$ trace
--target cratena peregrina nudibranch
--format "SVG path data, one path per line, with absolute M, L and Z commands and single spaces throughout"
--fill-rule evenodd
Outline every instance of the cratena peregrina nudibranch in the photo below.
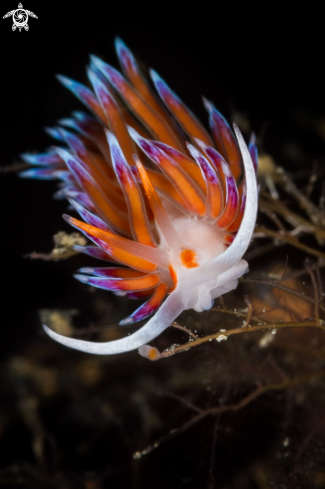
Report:
M 226 121 L 210 102 L 203 100 L 209 115 L 212 137 L 192 113 L 152 69 L 150 75 L 160 101 L 142 74 L 133 55 L 121 40 L 116 39 L 117 54 L 124 75 L 92 55 L 88 75 L 93 90 L 66 77 L 58 76 L 59 81 L 79 98 L 93 114 L 73 112 L 72 117 L 61 120 L 58 127 L 47 129 L 48 133 L 65 146 L 51 148 L 47 153 L 22 155 L 24 161 L 40 167 L 23 172 L 21 176 L 61 180 L 58 196 L 66 197 L 83 220 L 64 216 L 67 222 L 85 234 L 96 246 L 74 247 L 79 251 L 108 262 L 110 266 L 81 269 L 76 278 L 85 283 L 134 299 L 147 299 L 143 304 L 119 324 L 128 325 L 152 316 L 138 331 L 121 339 L 99 343 L 65 337 L 44 326 L 46 333 L 59 343 L 84 352 L 103 355 L 120 353 L 138 349 L 143 356 L 149 357 L 150 349 L 147 344 L 163 332 L 183 310 L 191 308 L 197 311 L 208 310 L 217 297 L 235 288 L 249 265 L 242 258 L 251 240 L 257 213 L 257 187 L 256 183 L 257 151 L 253 137 L 248 149 L 236 124 L 233 132 Z

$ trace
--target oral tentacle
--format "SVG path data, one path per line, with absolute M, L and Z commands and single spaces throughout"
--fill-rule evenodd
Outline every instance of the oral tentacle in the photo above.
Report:
M 102 355 L 108 355 L 122 353 L 134 350 L 141 347 L 154 339 L 162 333 L 178 316 L 181 313 L 185 306 L 183 297 L 176 289 L 173 294 L 169 295 L 166 300 L 151 319 L 141 328 L 131 335 L 111 342 L 98 343 L 75 339 L 63 336 L 51 330 L 45 324 L 43 327 L 46 333 L 54 340 L 68 347 L 81 351 L 93 354 Z
M 247 191 L 247 196 L 243 218 L 236 236 L 232 244 L 219 256 L 213 261 L 213 266 L 218 267 L 219 273 L 223 272 L 228 268 L 230 268 L 238 262 L 244 254 L 250 243 L 253 233 L 255 225 L 257 212 L 257 205 L 258 199 L 256 178 L 254 166 L 245 142 L 238 127 L 234 123 L 234 128 L 240 149 L 244 166 Z

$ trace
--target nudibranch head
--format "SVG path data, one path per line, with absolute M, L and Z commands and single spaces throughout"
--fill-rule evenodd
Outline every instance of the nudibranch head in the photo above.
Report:
M 76 249 L 94 257 L 110 262 L 110 266 L 81 269 L 76 278 L 83 282 L 130 298 L 147 299 L 145 303 L 119 324 L 128 325 L 152 316 L 144 326 L 134 333 L 116 341 L 96 343 L 61 336 L 44 326 L 45 331 L 55 340 L 69 347 L 95 354 L 121 353 L 139 348 L 143 356 L 150 356 L 152 351 L 146 344 L 164 331 L 183 310 L 193 308 L 197 311 L 209 309 L 217 297 L 235 288 L 239 277 L 246 271 L 248 264 L 242 258 L 250 242 L 255 224 L 257 209 L 257 188 L 256 184 L 257 152 L 254 137 L 248 149 L 239 130 L 235 125 L 234 134 L 226 121 L 210 102 L 203 100 L 210 117 L 211 137 L 196 118 L 158 75 L 150 70 L 151 79 L 160 97 L 160 101 L 140 71 L 135 59 L 123 42 L 118 39 L 116 43 L 117 54 L 125 77 L 112 67 L 92 55 L 88 74 L 93 90 L 61 75 L 57 78 L 91 110 L 92 115 L 74 111 L 73 117 L 60 120 L 60 127 L 48 129 L 49 134 L 66 147 L 54 147 L 46 153 L 36 155 L 28 154 L 21 155 L 26 162 L 40 167 L 23 172 L 22 176 L 29 177 L 62 180 L 58 195 L 67 198 L 82 219 L 64 216 L 70 224 L 85 234 L 96 246 L 76 247 Z

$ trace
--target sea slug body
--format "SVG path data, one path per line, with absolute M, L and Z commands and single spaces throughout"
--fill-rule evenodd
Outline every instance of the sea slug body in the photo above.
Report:
M 46 130 L 61 145 L 41 154 L 23 154 L 22 159 L 35 167 L 22 173 L 23 177 L 59 179 L 61 183 L 57 196 L 67 198 L 82 220 L 68 216 L 63 217 L 93 242 L 95 246 L 75 247 L 78 251 L 106 261 L 108 266 L 81 269 L 76 276 L 79 281 L 134 299 L 146 299 L 144 303 L 120 323 L 123 327 L 152 316 L 137 332 L 114 341 L 98 343 L 65 337 L 43 326 L 48 335 L 58 342 L 75 349 L 101 355 L 120 353 L 138 349 L 143 356 L 149 357 L 154 350 L 146 344 L 159 335 L 186 309 L 207 310 L 212 306 L 214 299 L 236 287 L 240 276 L 247 270 L 248 264 L 242 258 L 249 245 L 255 225 L 257 209 L 257 188 L 256 184 L 257 152 L 254 137 L 247 147 L 238 128 L 234 124 L 234 133 L 224 118 L 210 102 L 203 100 L 210 118 L 211 136 L 155 71 L 149 71 L 159 99 L 142 74 L 133 55 L 121 40 L 116 39 L 116 50 L 124 76 L 111 66 L 92 55 L 88 75 L 93 90 L 66 77 L 58 76 L 61 83 L 75 94 L 93 114 L 74 112 L 71 118 L 61 119 L 60 126 Z

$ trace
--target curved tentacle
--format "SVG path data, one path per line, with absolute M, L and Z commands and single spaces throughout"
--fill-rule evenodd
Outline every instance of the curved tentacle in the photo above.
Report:
M 218 271 L 222 272 L 234 265 L 242 258 L 248 247 L 252 237 L 256 221 L 258 197 L 257 188 L 257 184 L 254 166 L 248 149 L 241 133 L 236 124 L 234 124 L 234 128 L 244 164 L 247 193 L 247 197 L 244 214 L 240 227 L 234 240 L 230 246 L 220 255 L 213 261 L 213 265 L 218 267 Z
M 88 353 L 100 355 L 107 355 L 123 353 L 134 350 L 146 344 L 154 339 L 162 333 L 177 317 L 181 313 L 185 307 L 185 301 L 179 290 L 175 290 L 169 296 L 154 316 L 140 329 L 131 335 L 114 341 L 98 343 L 66 337 L 54 332 L 45 325 L 43 327 L 46 333 L 53 339 L 59 343 L 71 348 Z

